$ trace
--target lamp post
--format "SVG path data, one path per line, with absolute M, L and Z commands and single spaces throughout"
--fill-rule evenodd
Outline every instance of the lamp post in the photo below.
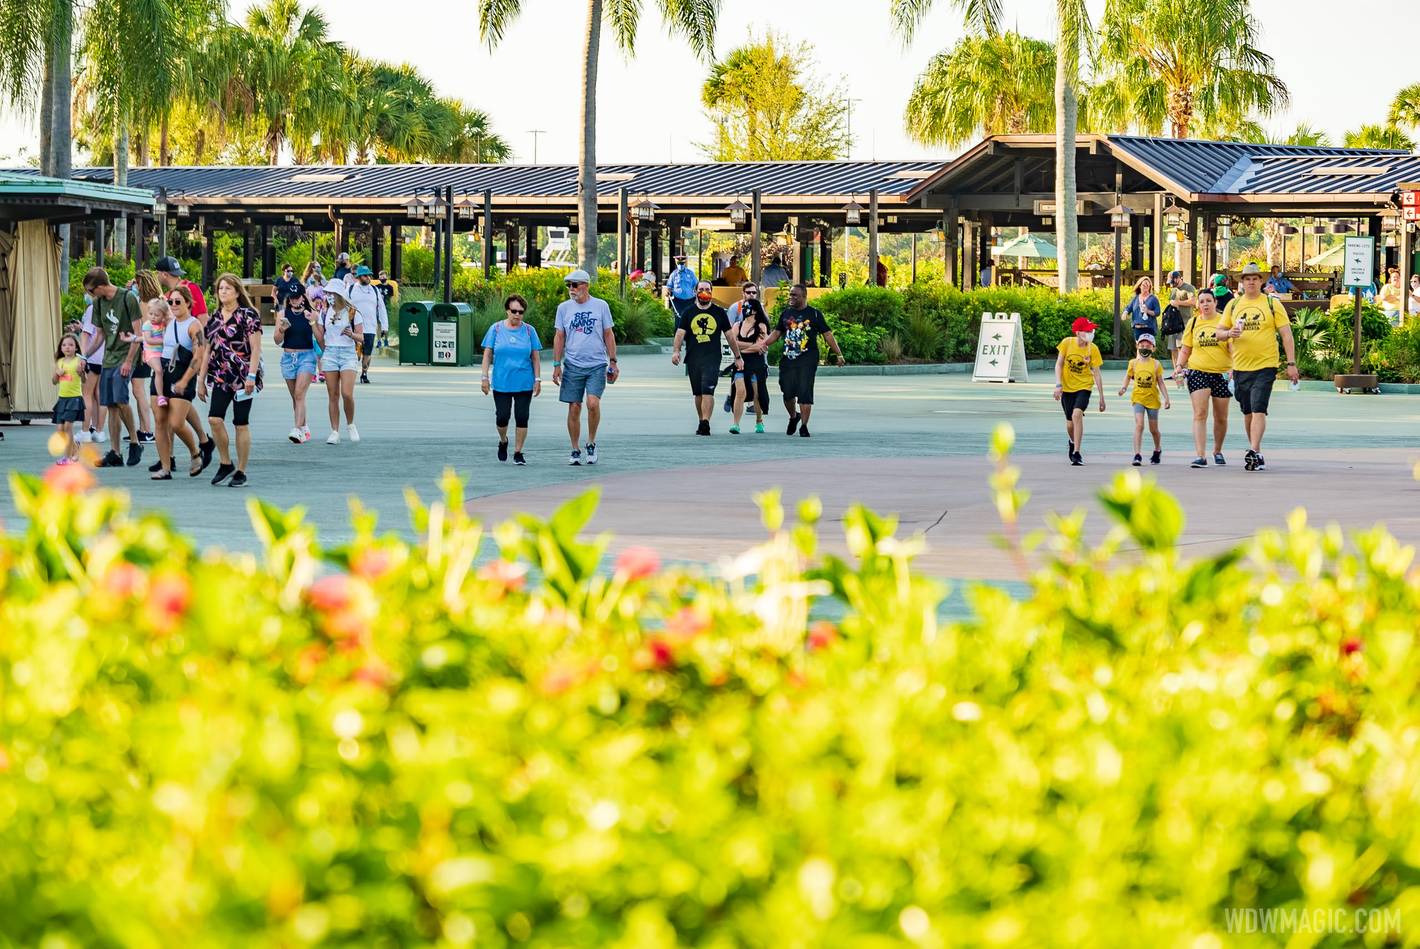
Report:
M 1110 221 L 1114 236 L 1113 282 L 1114 304 L 1113 356 L 1121 356 L 1122 346 L 1121 276 L 1122 235 L 1129 223 L 1129 211 L 1121 204 L 1116 205 L 1109 210 Z

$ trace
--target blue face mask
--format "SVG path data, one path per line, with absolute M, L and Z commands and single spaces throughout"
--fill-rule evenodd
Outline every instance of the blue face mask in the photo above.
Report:
M 94 302 L 93 298 L 90 293 L 85 293 L 83 298 L 85 306 L 91 306 Z

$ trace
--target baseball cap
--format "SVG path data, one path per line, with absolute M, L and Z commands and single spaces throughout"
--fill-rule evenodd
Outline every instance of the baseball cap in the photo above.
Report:
M 342 252 L 338 255 L 337 260 L 341 262 L 347 262 L 351 259 L 347 252 Z
M 361 265 L 356 268 L 355 273 L 356 277 L 365 276 L 371 276 L 372 272 L 366 265 Z
M 1097 324 L 1084 317 L 1080 317 L 1075 320 L 1072 325 L 1072 332 L 1087 332 L 1097 329 Z
M 588 273 L 582 269 L 578 269 L 572 271 L 565 276 L 564 282 L 569 284 L 582 283 L 590 284 L 591 279 Z
M 1142 333 L 1136 339 L 1136 345 L 1146 342 L 1152 345 L 1156 343 L 1153 335 L 1148 333 Z
M 1182 277 L 1182 270 L 1174 270 L 1169 273 L 1168 278 L 1169 280 Z
M 687 259 L 687 255 L 683 254 L 673 254 L 673 259 L 677 261 L 683 261 Z
M 183 276 L 184 271 L 181 264 L 175 257 L 169 256 L 164 256 L 157 261 L 154 266 L 155 271 L 175 276 Z

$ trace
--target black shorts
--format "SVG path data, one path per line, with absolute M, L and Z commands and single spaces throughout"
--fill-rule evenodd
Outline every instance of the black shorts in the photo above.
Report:
M 1084 412 L 1088 409 L 1092 393 L 1091 388 L 1068 392 L 1062 392 L 1061 405 L 1065 416 L 1068 420 L 1073 418 L 1073 414 L 1077 410 Z
M 1225 399 L 1232 399 L 1232 394 L 1228 387 L 1227 380 L 1223 374 L 1189 369 L 1186 374 L 1187 388 L 1190 394 L 1196 391 L 1208 390 L 1212 398 Z
M 693 396 L 709 396 L 714 394 L 719 376 L 719 352 L 710 347 L 703 347 L 708 351 L 703 355 L 687 355 L 686 365 Z
M 1277 376 L 1277 369 L 1274 367 L 1260 370 L 1246 371 L 1233 370 L 1233 381 L 1237 400 L 1241 409 L 1244 414 L 1267 414 L 1272 390 Z
M 178 399 L 190 402 L 196 400 L 196 375 L 190 377 L 185 387 L 180 390 L 175 385 L 179 380 L 182 374 L 172 372 L 165 369 L 163 375 L 163 383 L 166 396 L 170 399 Z M 150 385 L 150 393 L 154 396 L 158 395 L 156 378 Z
M 363 351 L 362 355 L 368 356 L 373 354 L 376 339 L 376 335 L 372 333 L 365 333 L 363 336 Z
M 249 424 L 251 409 L 254 399 L 235 400 L 235 391 L 219 385 L 212 388 L 209 397 L 208 418 L 216 420 L 225 419 L 228 408 L 232 409 L 232 419 L 234 426 L 242 427 Z
M 515 419 L 517 428 L 527 428 L 529 423 L 532 390 L 517 392 L 500 392 L 495 390 L 492 394 L 494 399 L 497 427 L 502 428 L 507 427 L 510 417 Z
M 814 405 L 814 389 L 817 367 L 816 363 L 811 357 L 804 355 L 792 360 L 781 359 L 778 367 L 779 385 L 782 395 L 786 398 L 795 399 L 800 405 Z
M 130 379 L 148 379 L 152 377 L 153 373 L 150 365 L 142 360 L 141 355 L 139 360 L 135 362 L 132 374 Z
M 82 422 L 85 415 L 85 404 L 82 397 L 60 397 L 55 404 L 52 415 L 52 423 L 57 424 L 67 422 Z

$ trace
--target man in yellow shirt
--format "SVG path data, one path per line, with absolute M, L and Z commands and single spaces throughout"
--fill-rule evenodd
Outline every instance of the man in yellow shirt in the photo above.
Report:
M 745 271 L 740 264 L 740 258 L 732 255 L 729 265 L 721 272 L 720 277 L 724 285 L 733 287 L 744 283 L 748 278 Z
M 1081 316 L 1071 325 L 1075 336 L 1064 339 L 1057 347 L 1058 355 L 1055 367 L 1056 384 L 1053 397 L 1061 403 L 1065 415 L 1069 444 L 1068 453 L 1072 465 L 1083 466 L 1081 450 L 1084 426 L 1084 412 L 1088 407 L 1092 387 L 1098 388 L 1100 396 L 1099 411 L 1105 412 L 1104 388 L 1101 374 L 1102 354 L 1093 341 L 1097 324 Z
M 1261 453 L 1262 440 L 1265 433 L 1270 395 L 1276 378 L 1279 360 L 1277 336 L 1281 336 L 1287 359 L 1286 372 L 1290 382 L 1298 382 L 1294 340 L 1287 314 L 1280 301 L 1261 293 L 1262 274 L 1255 263 L 1245 266 L 1240 279 L 1241 295 L 1230 301 L 1218 325 L 1217 340 L 1233 340 L 1231 347 L 1234 389 L 1243 414 L 1250 447 L 1245 456 L 1245 470 L 1265 471 L 1265 461 Z

